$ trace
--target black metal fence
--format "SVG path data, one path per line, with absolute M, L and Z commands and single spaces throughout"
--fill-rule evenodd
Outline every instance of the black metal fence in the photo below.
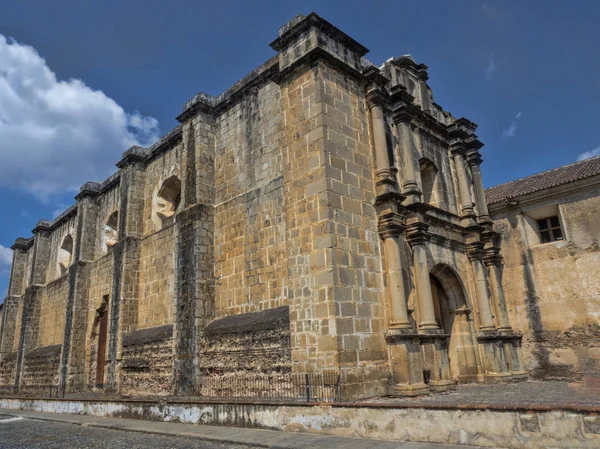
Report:
M 0 395 L 7 397 L 15 395 L 20 397 L 47 398 L 87 399 L 100 398 L 110 399 L 135 398 L 153 400 L 175 400 L 183 398 L 189 399 L 218 400 L 236 399 L 241 400 L 306 402 L 338 402 L 342 400 L 339 374 L 334 372 L 327 372 L 315 374 L 302 374 L 282 373 L 243 375 L 227 374 L 204 376 L 199 385 L 187 389 L 178 395 L 173 395 L 168 393 L 162 394 L 156 392 L 134 391 L 127 394 L 120 394 L 105 388 L 94 388 L 88 384 L 82 385 L 71 385 L 65 388 L 58 385 L 22 385 L 18 392 L 11 386 L 0 386 Z
M 234 375 L 224 376 L 214 376 L 203 378 L 198 396 L 208 398 L 222 398 L 257 399 L 312 402 L 335 402 L 341 400 L 340 383 L 340 377 L 336 372 L 313 374 L 295 374 L 283 373 L 248 376 L 238 376 Z

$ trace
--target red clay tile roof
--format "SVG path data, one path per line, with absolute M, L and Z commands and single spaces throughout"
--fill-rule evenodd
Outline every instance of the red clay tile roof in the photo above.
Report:
M 494 204 L 542 190 L 562 185 L 597 175 L 600 175 L 600 156 L 577 162 L 540 173 L 486 189 L 485 193 L 488 205 Z

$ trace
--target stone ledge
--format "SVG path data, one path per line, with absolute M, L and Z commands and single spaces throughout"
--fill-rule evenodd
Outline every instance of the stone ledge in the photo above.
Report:
M 37 359 L 60 355 L 62 347 L 61 343 L 60 344 L 52 345 L 37 348 L 28 353 L 24 358 L 28 360 L 33 359 Z
M 252 332 L 282 328 L 289 329 L 290 322 L 289 319 L 289 305 L 258 312 L 254 312 L 218 318 L 209 323 L 204 332 L 205 336 L 237 333 Z
M 159 326 L 135 331 L 124 336 L 122 344 L 123 347 L 135 346 L 139 346 L 151 343 L 167 340 L 173 338 L 173 324 Z

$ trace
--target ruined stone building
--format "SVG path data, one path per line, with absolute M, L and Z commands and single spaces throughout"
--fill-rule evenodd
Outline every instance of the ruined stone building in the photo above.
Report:
M 523 332 L 523 358 L 526 368 L 536 378 L 574 378 L 597 375 L 600 371 L 600 158 L 596 157 L 491 188 L 486 191 L 490 215 L 494 221 L 494 230 L 502 236 L 501 246 L 504 257 L 504 281 L 505 295 L 513 326 Z
M 277 54 L 217 98 L 200 93 L 185 104 L 177 126 L 150 148 L 133 147 L 124 152 L 117 173 L 102 183 L 84 183 L 74 205 L 53 221 L 39 220 L 30 238 L 16 239 L 9 289 L 2 311 L 0 339 L 0 385 L 22 391 L 58 384 L 69 391 L 84 387 L 129 393 L 198 394 L 213 379 L 235 378 L 239 384 L 265 378 L 271 385 L 293 383 L 294 374 L 334 374 L 346 399 L 396 394 L 409 395 L 450 389 L 458 382 L 491 382 L 524 378 L 520 357 L 521 333 L 534 310 L 523 310 L 525 298 L 534 294 L 544 322 L 543 291 L 531 292 L 528 274 L 520 287 L 501 277 L 504 265 L 511 276 L 524 267 L 509 243 L 522 231 L 512 226 L 510 204 L 490 200 L 498 220 L 494 226 L 486 205 L 476 124 L 464 118 L 456 118 L 434 102 L 426 67 L 408 55 L 390 59 L 378 67 L 364 58 L 368 49 L 314 13 L 285 24 L 271 45 Z M 574 259 L 571 248 L 546 250 Z M 508 260 L 503 266 L 500 245 L 507 245 Z

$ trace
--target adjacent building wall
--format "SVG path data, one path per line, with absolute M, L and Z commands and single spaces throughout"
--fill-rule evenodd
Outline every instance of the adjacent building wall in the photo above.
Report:
M 598 212 L 600 208 L 600 188 L 595 180 L 594 186 L 586 182 L 574 183 L 517 199 L 516 204 L 511 207 L 504 205 L 492 206 L 490 210 L 495 223 L 493 228 L 502 234 L 502 249 L 504 256 L 504 270 L 503 281 L 512 322 L 523 334 L 523 358 L 527 368 L 535 378 L 574 378 L 589 375 L 600 370 L 600 277 L 597 272 L 600 265 L 600 227 L 598 223 Z M 551 243 L 540 244 L 535 219 L 558 214 L 567 239 Z

